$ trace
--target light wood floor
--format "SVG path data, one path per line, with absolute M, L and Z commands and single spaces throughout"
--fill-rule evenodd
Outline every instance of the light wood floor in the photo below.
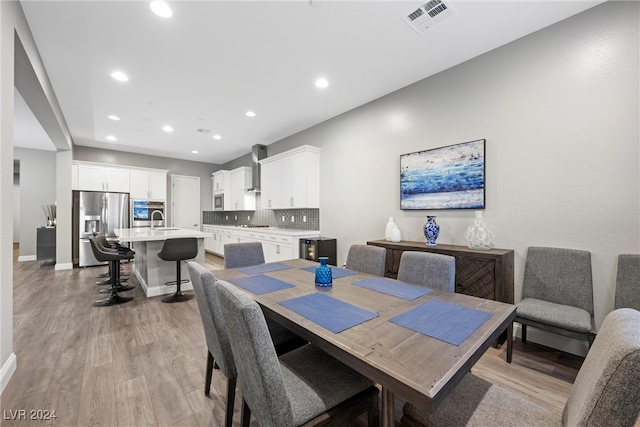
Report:
M 159 297 L 146 299 L 139 285 L 127 294 L 136 297 L 132 302 L 113 307 L 94 308 L 92 302 L 103 297 L 95 284 L 95 275 L 105 271 L 104 266 L 55 272 L 52 265 L 40 266 L 38 262 L 17 262 L 17 251 L 14 247 L 14 351 L 17 356 L 17 369 L 1 397 L 2 425 L 120 426 L 147 425 L 178 426 L 221 426 L 223 421 L 225 380 L 219 371 L 215 371 L 210 398 L 203 395 L 206 348 L 200 318 L 195 300 L 177 304 L 163 304 Z M 531 344 L 523 346 L 516 342 L 512 365 L 505 363 L 505 349 L 490 349 L 474 367 L 473 372 L 560 414 L 582 359 Z M 47 421 L 29 420 L 30 410 L 55 411 L 57 419 Z M 206 260 L 211 268 L 221 268 L 221 259 L 207 254 Z M 27 420 L 12 419 L 21 410 L 26 410 Z M 402 401 L 396 403 L 396 419 L 400 421 Z M 130 270 L 131 264 L 125 264 L 125 270 Z M 239 412 L 234 422 L 239 425 Z

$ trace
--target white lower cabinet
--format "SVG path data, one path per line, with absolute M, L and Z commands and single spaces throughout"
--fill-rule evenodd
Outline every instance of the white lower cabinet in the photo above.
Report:
M 268 250 L 265 254 L 266 262 L 273 262 L 296 258 L 297 258 L 297 253 L 294 257 L 292 241 L 293 240 L 291 236 L 277 235 L 268 235 Z
M 220 256 L 224 256 L 224 245 L 228 243 L 253 242 L 261 242 L 265 258 L 265 262 L 275 262 L 285 260 L 294 259 L 299 257 L 299 249 L 298 242 L 300 237 L 315 237 L 319 236 L 319 232 L 315 231 L 304 231 L 292 230 L 288 232 L 275 229 L 265 230 L 250 230 L 232 227 L 226 227 L 206 226 L 201 227 L 204 232 L 211 233 L 211 237 L 205 239 L 205 250 Z

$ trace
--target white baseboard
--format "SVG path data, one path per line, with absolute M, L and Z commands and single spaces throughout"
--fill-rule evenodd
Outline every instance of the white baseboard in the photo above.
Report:
M 585 357 L 589 349 L 588 342 L 550 333 L 527 326 L 527 342 L 533 342 L 568 353 L 583 357 Z M 514 323 L 514 337 L 521 338 L 521 324 L 517 323 Z
M 17 359 L 15 353 L 11 353 L 8 359 L 5 363 L 0 369 L 0 396 L 7 385 L 16 369 L 17 363 Z
M 33 261 L 37 260 L 36 255 L 24 255 L 18 257 L 18 262 Z
M 73 263 L 56 263 L 55 266 L 54 270 L 56 271 L 61 270 L 68 270 L 73 269 Z

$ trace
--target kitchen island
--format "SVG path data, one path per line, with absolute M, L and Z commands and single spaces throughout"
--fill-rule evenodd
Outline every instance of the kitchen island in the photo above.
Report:
M 167 294 L 172 294 L 176 292 L 176 285 L 166 285 L 167 282 L 176 282 L 176 262 L 163 260 L 158 257 L 158 253 L 162 250 L 165 241 L 169 239 L 192 237 L 196 238 L 198 242 L 198 254 L 194 260 L 205 266 L 204 238 L 209 234 L 200 231 L 186 229 L 162 227 L 154 228 L 146 228 L 115 229 L 114 233 L 122 243 L 131 243 L 131 248 L 135 251 L 134 264 L 133 270 L 145 292 L 146 296 L 150 297 Z M 181 268 L 181 279 L 189 280 L 188 268 Z M 190 281 L 181 285 L 183 291 L 192 290 L 193 286 Z

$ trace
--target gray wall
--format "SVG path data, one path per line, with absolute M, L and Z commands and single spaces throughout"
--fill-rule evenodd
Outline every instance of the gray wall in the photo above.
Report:
M 20 160 L 20 236 L 19 257 L 36 257 L 36 229 L 48 224 L 42 206 L 56 203 L 56 152 L 14 147 L 14 158 Z
M 639 10 L 638 2 L 608 2 L 292 136 L 268 146 L 269 156 L 306 143 L 321 148 L 320 233 L 338 238 L 339 263 L 343 263 L 350 245 L 384 237 L 385 225 L 391 215 L 399 226 L 403 239 L 425 242 L 422 230 L 426 215 L 436 215 L 441 228 L 439 243 L 464 244 L 464 231 L 472 223 L 474 212 L 461 210 L 425 211 L 403 211 L 399 209 L 399 156 L 405 153 L 486 138 L 487 179 L 485 220 L 496 236 L 496 247 L 515 249 L 516 302 L 520 297 L 527 247 L 536 245 L 583 249 L 592 252 L 596 318 L 598 325 L 612 308 L 618 253 L 640 253 L 640 237 Z
M 0 2 L 0 185 L 0 276 L 0 394 L 15 370 L 17 362 L 13 349 L 13 270 L 12 235 L 14 203 L 13 196 L 13 146 L 14 92 L 17 88 L 24 97 L 29 107 L 37 116 L 43 127 L 59 150 L 71 150 L 70 135 L 52 87 L 45 70 L 19 2 L 15 1 Z M 71 165 L 65 170 L 60 170 L 58 174 L 58 185 L 62 180 L 71 183 Z M 68 256 L 70 261 L 70 239 L 69 248 L 63 251 L 63 257 Z M 68 211 L 63 210 L 63 215 L 67 215 L 70 223 L 70 206 Z M 58 200 L 64 198 L 58 193 Z M 61 240 L 56 240 L 59 247 Z
M 169 170 L 167 178 L 167 192 L 168 196 L 167 207 L 171 201 L 171 192 L 170 190 L 171 174 L 200 177 L 200 211 L 212 209 L 212 187 L 211 174 L 221 168 L 219 165 L 155 156 L 100 149 L 89 147 L 75 145 L 73 155 L 75 160 L 114 164 L 127 166 L 152 168 Z

